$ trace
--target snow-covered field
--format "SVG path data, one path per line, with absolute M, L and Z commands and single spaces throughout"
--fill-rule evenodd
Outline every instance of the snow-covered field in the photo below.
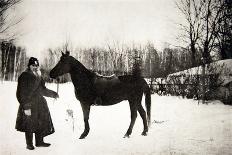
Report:
M 126 155 L 148 154 L 161 155 L 175 154 L 188 155 L 196 154 L 203 155 L 227 155 L 232 154 L 232 106 L 223 105 L 218 101 L 211 102 L 207 105 L 198 104 L 198 101 L 184 99 L 177 97 L 171 97 L 152 95 L 152 118 L 153 122 L 149 131 L 148 137 L 140 136 L 143 129 L 141 117 L 138 115 L 136 123 L 132 134 L 130 138 L 123 138 L 124 135 L 129 125 L 130 119 L 129 104 L 125 101 L 113 106 L 103 107 L 92 106 L 90 117 L 90 132 L 86 139 L 82 140 L 78 139 L 83 130 L 83 120 L 81 108 L 79 102 L 74 98 L 73 85 L 70 83 L 59 85 L 59 92 L 60 98 L 57 100 L 47 98 L 48 103 L 56 132 L 44 139 L 52 144 L 49 148 L 37 148 L 32 151 L 26 149 L 24 134 L 15 130 L 15 123 L 18 105 L 15 95 L 17 82 L 4 82 L 0 84 L 0 155 L 17 155 L 36 154 L 40 155 L 44 154 L 49 155 L 51 154 L 58 155 Z M 74 130 L 73 127 L 73 120 L 67 112 L 68 109 L 73 110 L 74 118 Z M 47 84 L 48 88 L 56 90 L 56 84 Z M 161 122 L 159 123 L 154 123 L 154 120 Z

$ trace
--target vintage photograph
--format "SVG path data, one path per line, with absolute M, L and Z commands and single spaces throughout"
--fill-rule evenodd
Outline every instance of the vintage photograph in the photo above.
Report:
M 0 0 L 0 155 L 7 155 L 141 155 L 232 155 L 232 0 Z

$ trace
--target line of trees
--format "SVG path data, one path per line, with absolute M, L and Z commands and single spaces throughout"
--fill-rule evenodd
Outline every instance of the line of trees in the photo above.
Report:
M 118 46 L 119 47 L 113 47 L 107 46 L 107 48 L 86 48 L 82 49 L 80 48 L 72 49 L 69 47 L 62 47 L 54 49 L 48 49 L 46 52 L 46 57 L 42 60 L 41 67 L 43 76 L 49 81 L 49 72 L 59 60 L 61 55 L 61 51 L 71 51 L 71 55 L 78 59 L 81 62 L 89 69 L 90 69 L 104 75 L 109 75 L 114 74 L 118 75 L 131 74 L 134 62 L 137 56 L 141 61 L 141 72 L 142 76 L 152 78 L 164 77 L 171 73 L 190 68 L 190 57 L 188 49 L 182 48 L 164 48 L 163 51 L 158 51 L 153 44 L 149 43 L 145 46 L 140 46 L 131 48 Z M 2 42 L 0 50 L 1 50 L 0 60 L 1 68 L 1 80 L 17 80 L 18 75 L 25 69 L 27 64 L 28 58 L 26 54 L 26 49 L 20 47 L 16 47 L 13 43 L 9 42 Z M 200 64 L 200 54 L 197 59 Z
M 114 74 L 118 75 L 131 74 L 133 69 L 133 65 L 136 58 L 140 58 L 141 67 L 142 71 L 141 72 L 142 76 L 149 78 L 165 77 L 169 74 L 192 67 L 189 61 L 191 60 L 189 52 L 187 48 L 173 48 L 165 47 L 162 51 L 158 51 L 153 44 L 149 43 L 144 46 L 131 47 L 133 48 L 127 47 L 118 46 L 116 47 L 108 46 L 105 48 L 83 48 L 85 49 L 77 48 L 75 49 L 68 47 L 68 45 L 53 49 L 48 49 L 46 54 L 47 56 L 44 60 L 42 66 L 42 72 L 45 77 L 49 80 L 48 74 L 54 65 L 58 62 L 61 55 L 61 51 L 70 51 L 72 56 L 73 56 L 86 66 L 87 68 L 97 72 L 104 75 L 109 75 Z M 197 53 L 197 59 L 196 63 L 200 64 L 201 59 L 201 55 Z M 199 53 L 199 51 L 196 52 Z
M 1 78 L 3 81 L 6 80 L 14 81 L 17 80 L 18 77 L 21 72 L 26 69 L 28 58 L 26 55 L 26 51 L 24 48 L 20 47 L 16 47 L 13 43 L 9 42 L 2 42 L 0 46 L 1 52 L 1 58 L 0 62 L 1 66 Z

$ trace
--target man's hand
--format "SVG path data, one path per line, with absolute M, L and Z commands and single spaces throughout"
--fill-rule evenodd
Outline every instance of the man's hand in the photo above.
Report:
M 31 116 L 31 109 L 26 109 L 28 110 L 24 110 L 25 115 L 27 116 Z
M 58 92 L 57 94 L 55 91 L 54 97 L 55 99 L 59 98 Z

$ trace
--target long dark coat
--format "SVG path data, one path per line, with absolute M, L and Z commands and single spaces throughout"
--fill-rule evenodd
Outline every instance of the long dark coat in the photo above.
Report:
M 54 133 L 54 129 L 48 106 L 46 100 L 43 96 L 52 97 L 56 97 L 57 93 L 53 91 L 48 89 L 45 87 L 45 83 L 41 77 L 37 76 L 36 77 L 30 69 L 28 69 L 22 73 L 19 77 L 18 79 L 18 83 L 16 95 L 19 103 L 19 107 L 16 122 L 16 127 L 15 127 L 18 131 L 25 132 L 31 132 L 40 134 L 42 136 L 46 136 L 50 134 Z M 26 116 L 24 112 L 27 109 L 31 109 L 31 116 Z

